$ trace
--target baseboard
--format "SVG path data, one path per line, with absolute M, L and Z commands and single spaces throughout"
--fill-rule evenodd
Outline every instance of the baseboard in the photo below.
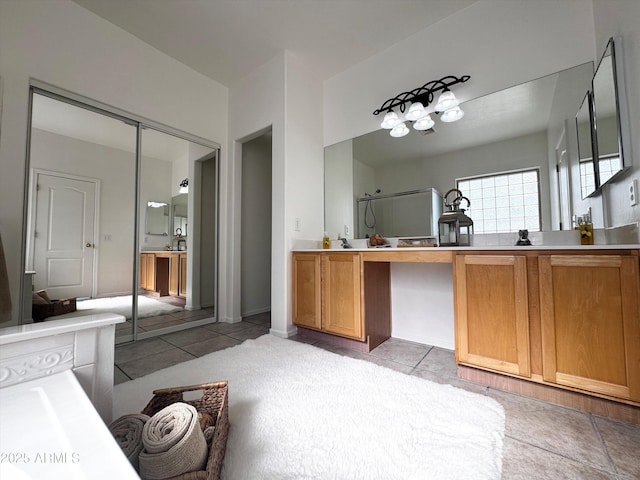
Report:
M 458 364 L 458 377 L 476 383 L 488 386 L 492 388 L 522 395 L 606 417 L 614 418 L 632 423 L 640 423 L 640 407 L 614 401 L 548 385 L 477 369 Z
M 297 334 L 298 332 L 298 328 L 292 325 L 288 327 L 286 331 L 279 330 L 272 328 L 270 328 L 269 333 L 275 336 L 282 338 L 288 338 Z
M 260 314 L 270 312 L 271 310 L 271 306 L 266 306 L 268 307 L 264 307 L 244 312 L 241 312 L 241 316 L 244 317 Z

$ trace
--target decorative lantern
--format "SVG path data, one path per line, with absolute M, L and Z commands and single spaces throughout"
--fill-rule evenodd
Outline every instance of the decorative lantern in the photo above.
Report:
M 465 209 L 460 209 L 460 204 L 463 199 L 467 202 L 467 209 L 470 205 L 469 199 L 463 196 L 461 191 L 457 189 L 451 189 L 445 194 L 444 198 L 445 206 L 448 210 L 441 215 L 438 222 L 439 226 L 439 242 L 440 246 L 469 246 L 471 243 L 471 237 L 473 234 L 473 220 L 464 213 Z M 451 203 L 447 202 L 447 198 L 451 192 L 457 192 L 457 195 Z

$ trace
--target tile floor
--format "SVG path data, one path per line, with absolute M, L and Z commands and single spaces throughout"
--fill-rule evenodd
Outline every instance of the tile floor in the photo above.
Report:
M 553 480 L 557 479 L 604 480 L 623 480 L 640 479 L 640 425 L 627 423 L 598 416 L 482 386 L 457 378 L 453 351 L 392 338 L 369 353 L 358 352 L 309 339 L 302 336 L 294 336 L 291 340 L 309 343 L 335 353 L 365 360 L 408 374 L 443 384 L 448 384 L 494 398 L 504 406 L 506 417 L 505 440 L 503 452 L 503 480 Z M 238 344 L 247 339 L 256 338 L 269 332 L 270 318 L 269 313 L 246 318 L 238 324 L 215 324 L 166 335 L 133 344 L 116 347 L 116 383 L 139 377 L 170 365 Z
M 116 384 L 146 375 L 154 371 L 216 351 L 236 345 L 247 339 L 253 339 L 268 333 L 270 326 L 270 314 L 266 313 L 245 318 L 242 322 L 233 324 L 225 323 L 216 323 L 192 328 L 147 339 L 132 343 L 116 345 L 115 350 L 115 375 L 114 380 Z M 200 315 L 188 316 L 191 312 L 183 311 L 168 315 L 139 320 L 141 326 L 147 331 L 154 329 L 181 324 L 197 318 L 206 318 Z
M 193 311 L 181 310 L 158 316 L 141 318 L 138 321 L 139 332 L 146 332 L 179 325 L 183 325 L 195 320 L 200 320 L 214 315 L 214 309 L 211 307 Z M 132 334 L 132 326 L 130 321 L 127 321 L 116 325 L 116 343 L 118 343 L 120 338 Z M 167 296 L 165 297 L 154 297 L 154 300 L 159 301 L 183 308 L 185 304 L 185 299 L 178 297 Z

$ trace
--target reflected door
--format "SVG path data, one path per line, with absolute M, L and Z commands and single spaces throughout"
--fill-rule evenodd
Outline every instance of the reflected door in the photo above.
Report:
M 91 297 L 93 289 L 93 274 L 94 262 L 96 182 L 39 173 L 37 177 L 36 216 L 36 227 L 34 243 L 34 265 L 36 273 L 34 283 L 36 290 L 46 290 L 50 298 L 83 297 Z

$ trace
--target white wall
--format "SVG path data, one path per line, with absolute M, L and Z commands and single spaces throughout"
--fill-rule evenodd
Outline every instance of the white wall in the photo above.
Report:
M 272 319 L 271 334 L 287 336 L 296 331 L 291 322 L 291 261 L 290 244 L 293 238 L 310 239 L 321 239 L 323 228 L 323 160 L 321 112 L 322 86 L 316 74 L 289 52 L 283 52 L 233 86 L 230 91 L 230 139 L 235 143 L 233 159 L 224 167 L 229 180 L 225 187 L 230 189 L 225 196 L 229 201 L 224 210 L 233 226 L 227 233 L 230 239 L 238 238 L 240 226 L 241 150 L 240 143 L 255 137 L 272 126 L 272 237 L 271 280 L 272 287 L 271 304 Z M 229 283 L 224 290 L 230 309 L 224 312 L 226 321 L 237 321 L 240 315 L 240 255 L 237 245 L 230 243 L 222 255 L 233 259 L 233 267 L 224 272 Z M 300 219 L 300 232 L 294 230 L 296 217 Z M 252 115 L 243 115 L 250 110 Z
M 454 350 L 454 304 L 452 284 L 453 284 L 453 270 L 450 264 L 391 263 L 391 270 L 392 286 L 391 290 L 392 304 L 392 337 Z
M 621 37 L 624 69 L 624 77 L 628 102 L 631 139 L 631 150 L 632 166 L 630 171 L 613 183 L 604 187 L 604 194 L 606 209 L 605 214 L 608 219 L 608 226 L 617 226 L 640 221 L 640 204 L 630 208 L 628 198 L 628 182 L 633 178 L 640 180 L 640 136 L 636 133 L 640 131 L 640 77 L 640 3 L 636 0 L 593 0 L 595 32 L 595 47 L 592 53 L 595 60 L 600 58 L 610 37 Z
M 284 225 L 284 193 L 285 163 L 284 154 L 285 54 L 283 52 L 238 82 L 230 89 L 229 106 L 229 143 L 234 145 L 232 155 L 227 162 L 221 163 L 221 221 L 227 228 L 222 229 L 221 234 L 227 241 L 221 244 L 221 258 L 230 259 L 225 269 L 220 272 L 224 280 L 219 286 L 220 298 L 227 305 L 227 309 L 219 313 L 222 321 L 233 322 L 241 320 L 241 244 L 233 239 L 241 239 L 241 175 L 242 143 L 258 136 L 272 128 L 272 260 L 272 283 L 282 289 L 286 283 L 283 262 L 285 244 Z M 286 329 L 284 311 L 282 305 L 278 312 L 282 317 L 279 324 L 279 329 Z M 272 325 L 278 321 L 272 295 Z M 251 111 L 252 115 L 244 116 L 242 112 Z
M 324 212 L 325 218 L 325 229 L 331 239 L 336 240 L 338 235 L 342 238 L 354 238 L 354 198 L 355 194 L 353 185 L 354 177 L 353 142 L 348 140 L 325 148 L 325 167 L 324 176 L 325 208 Z M 348 226 L 349 233 L 348 235 L 344 226 Z
M 128 33 L 68 0 L 38 0 L 22 1 L 0 0 L 0 70 L 4 78 L 2 118 L 2 138 L 0 144 L 0 229 L 7 258 L 14 315 L 17 320 L 20 278 L 24 269 L 21 259 L 22 228 L 29 79 L 34 78 L 135 114 L 220 143 L 226 152 L 228 89 L 154 49 Z

